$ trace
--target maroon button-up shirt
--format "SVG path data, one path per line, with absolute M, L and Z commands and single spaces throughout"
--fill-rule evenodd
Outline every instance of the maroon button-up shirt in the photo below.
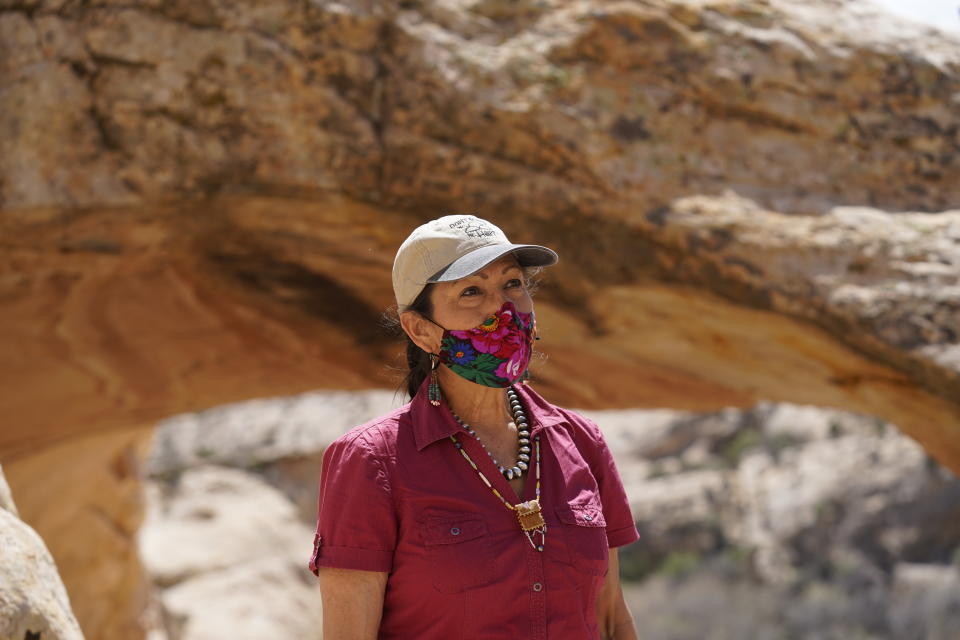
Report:
M 435 407 L 427 401 L 426 380 L 413 401 L 395 411 L 355 428 L 330 445 L 323 456 L 315 547 L 308 566 L 315 574 L 320 566 L 388 572 L 379 637 L 411 639 L 512 638 L 581 640 L 599 637 L 594 605 L 608 567 L 608 548 L 627 544 L 639 538 L 612 455 L 596 425 L 584 417 L 548 403 L 528 385 L 515 385 L 528 417 L 532 438 L 541 438 L 541 503 L 547 528 L 544 552 L 536 552 L 520 528 L 516 514 L 501 502 L 456 449 L 449 436 L 455 433 L 471 458 L 510 504 L 522 502 L 477 441 L 455 422 L 445 403 Z M 535 480 L 532 464 L 522 500 L 534 498 Z

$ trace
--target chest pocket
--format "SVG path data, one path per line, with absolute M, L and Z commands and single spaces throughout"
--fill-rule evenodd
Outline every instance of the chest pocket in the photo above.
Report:
M 431 579 L 436 590 L 442 593 L 455 593 L 489 584 L 495 579 L 495 560 L 485 521 L 474 513 L 452 513 L 441 516 L 429 516 L 420 520 L 420 530 Z
M 561 504 L 556 510 L 565 544 L 569 564 L 578 570 L 591 575 L 602 576 L 606 574 L 609 560 L 609 548 L 606 535 L 606 523 L 599 500 L 595 498 L 592 502 L 577 504 Z

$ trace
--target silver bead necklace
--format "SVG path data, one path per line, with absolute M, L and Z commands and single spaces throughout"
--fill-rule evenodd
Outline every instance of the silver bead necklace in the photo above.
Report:
M 508 387 L 506 394 L 517 431 L 519 448 L 518 459 L 514 465 L 505 467 L 498 462 L 484 444 L 475 430 L 451 410 L 454 419 L 470 434 L 475 437 L 504 477 L 509 481 L 515 478 L 520 478 L 529 467 L 531 449 L 530 444 L 530 432 L 527 418 L 517 395 L 512 387 Z

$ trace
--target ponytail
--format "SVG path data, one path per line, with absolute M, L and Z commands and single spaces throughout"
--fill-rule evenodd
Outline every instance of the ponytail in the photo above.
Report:
M 409 336 L 404 333 L 406 341 L 406 356 L 407 372 L 402 383 L 411 399 L 415 396 L 421 385 L 431 371 L 431 360 L 428 354 L 417 345 L 413 341 Z M 429 294 L 435 285 L 428 283 L 413 302 L 405 310 L 414 311 L 429 319 L 432 315 L 433 309 Z

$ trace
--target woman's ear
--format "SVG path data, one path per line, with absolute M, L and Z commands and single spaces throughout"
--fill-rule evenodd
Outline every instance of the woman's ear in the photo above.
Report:
M 404 331 L 416 345 L 428 353 L 437 353 L 442 335 L 441 329 L 429 321 L 416 311 L 405 311 L 400 314 L 400 324 Z

